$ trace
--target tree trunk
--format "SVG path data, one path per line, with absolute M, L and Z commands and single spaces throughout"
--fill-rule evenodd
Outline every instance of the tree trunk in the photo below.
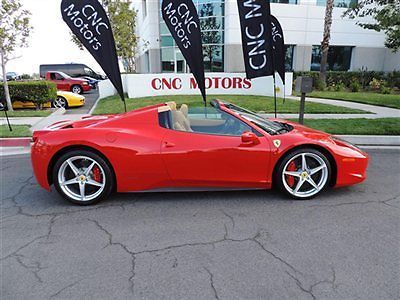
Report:
M 332 13 L 334 0 L 327 0 L 326 5 L 325 17 L 324 24 L 324 28 L 323 39 L 321 43 L 321 56 L 320 69 L 319 78 L 325 85 L 326 83 L 326 72 L 327 64 L 328 52 L 329 48 L 330 34 L 332 22 Z
M 8 84 L 6 74 L 6 67 L 5 56 L 4 52 L 2 48 L 0 48 L 1 62 L 3 77 L 3 82 L 5 98 L 6 98 L 7 107 L 9 111 L 13 111 L 13 109 L 11 99 L 10 97 Z

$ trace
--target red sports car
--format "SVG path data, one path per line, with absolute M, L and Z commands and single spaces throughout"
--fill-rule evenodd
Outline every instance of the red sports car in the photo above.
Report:
M 339 187 L 359 183 L 365 179 L 368 160 L 367 154 L 350 144 L 325 133 L 308 128 L 295 123 L 277 119 L 265 119 L 252 112 L 232 104 L 214 99 L 209 107 L 190 108 L 184 104 L 178 109 L 175 102 L 164 103 L 135 110 L 124 114 L 90 117 L 75 122 L 63 121 L 33 134 L 32 161 L 35 174 L 40 185 L 48 191 L 53 184 L 60 194 L 73 203 L 86 205 L 95 203 L 109 195 L 112 191 L 123 192 L 171 190 L 269 189 L 274 185 L 295 199 L 307 199 L 317 195 L 329 186 Z

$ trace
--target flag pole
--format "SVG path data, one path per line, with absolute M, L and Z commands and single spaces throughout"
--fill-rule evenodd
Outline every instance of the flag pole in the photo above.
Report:
M 4 110 L 7 122 L 8 126 L 10 131 L 12 132 L 12 128 L 8 117 L 7 110 L 6 109 Z
M 276 82 L 275 69 L 273 74 L 274 90 L 274 115 L 276 119 L 277 117 L 277 102 L 276 87 Z
M 122 96 L 122 100 L 124 104 L 124 109 L 126 114 L 127 110 L 126 101 L 124 96 Z

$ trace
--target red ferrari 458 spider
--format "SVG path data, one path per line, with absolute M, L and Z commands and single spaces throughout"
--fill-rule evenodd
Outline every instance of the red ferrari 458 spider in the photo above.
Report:
M 142 108 L 123 114 L 82 118 L 75 122 L 65 121 L 54 124 L 44 130 L 36 131 L 33 136 L 32 161 L 35 174 L 40 185 L 48 191 L 52 184 L 60 194 L 71 202 L 84 205 L 93 204 L 106 197 L 113 191 L 122 192 L 175 190 L 268 189 L 275 186 L 295 199 L 307 199 L 317 195 L 329 186 L 339 187 L 359 183 L 365 179 L 368 160 L 367 154 L 350 144 L 325 133 L 308 128 L 295 123 L 277 119 L 265 119 L 252 112 L 227 102 L 213 100 L 210 107 L 189 108 L 185 103 L 178 109 L 175 102 L 171 102 Z

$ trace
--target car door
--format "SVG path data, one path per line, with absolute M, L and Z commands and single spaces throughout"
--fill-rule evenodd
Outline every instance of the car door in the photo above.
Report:
M 196 126 L 192 126 L 196 131 L 190 132 L 171 129 L 165 129 L 165 133 L 161 148 L 162 156 L 171 179 L 177 184 L 187 187 L 262 187 L 266 186 L 267 180 L 267 172 L 269 160 L 269 142 L 262 134 L 258 138 L 258 143 L 243 143 L 241 136 L 242 132 L 249 131 L 254 131 L 251 127 L 235 117 L 229 115 L 240 123 L 241 129 L 231 133 L 225 130 L 221 133 L 222 130 L 218 124 L 218 118 L 211 118 L 210 122 L 206 122 L 211 126 L 201 132 L 200 127 L 201 119 L 192 119 L 192 124 L 196 122 Z M 209 113 L 207 118 L 213 115 Z

